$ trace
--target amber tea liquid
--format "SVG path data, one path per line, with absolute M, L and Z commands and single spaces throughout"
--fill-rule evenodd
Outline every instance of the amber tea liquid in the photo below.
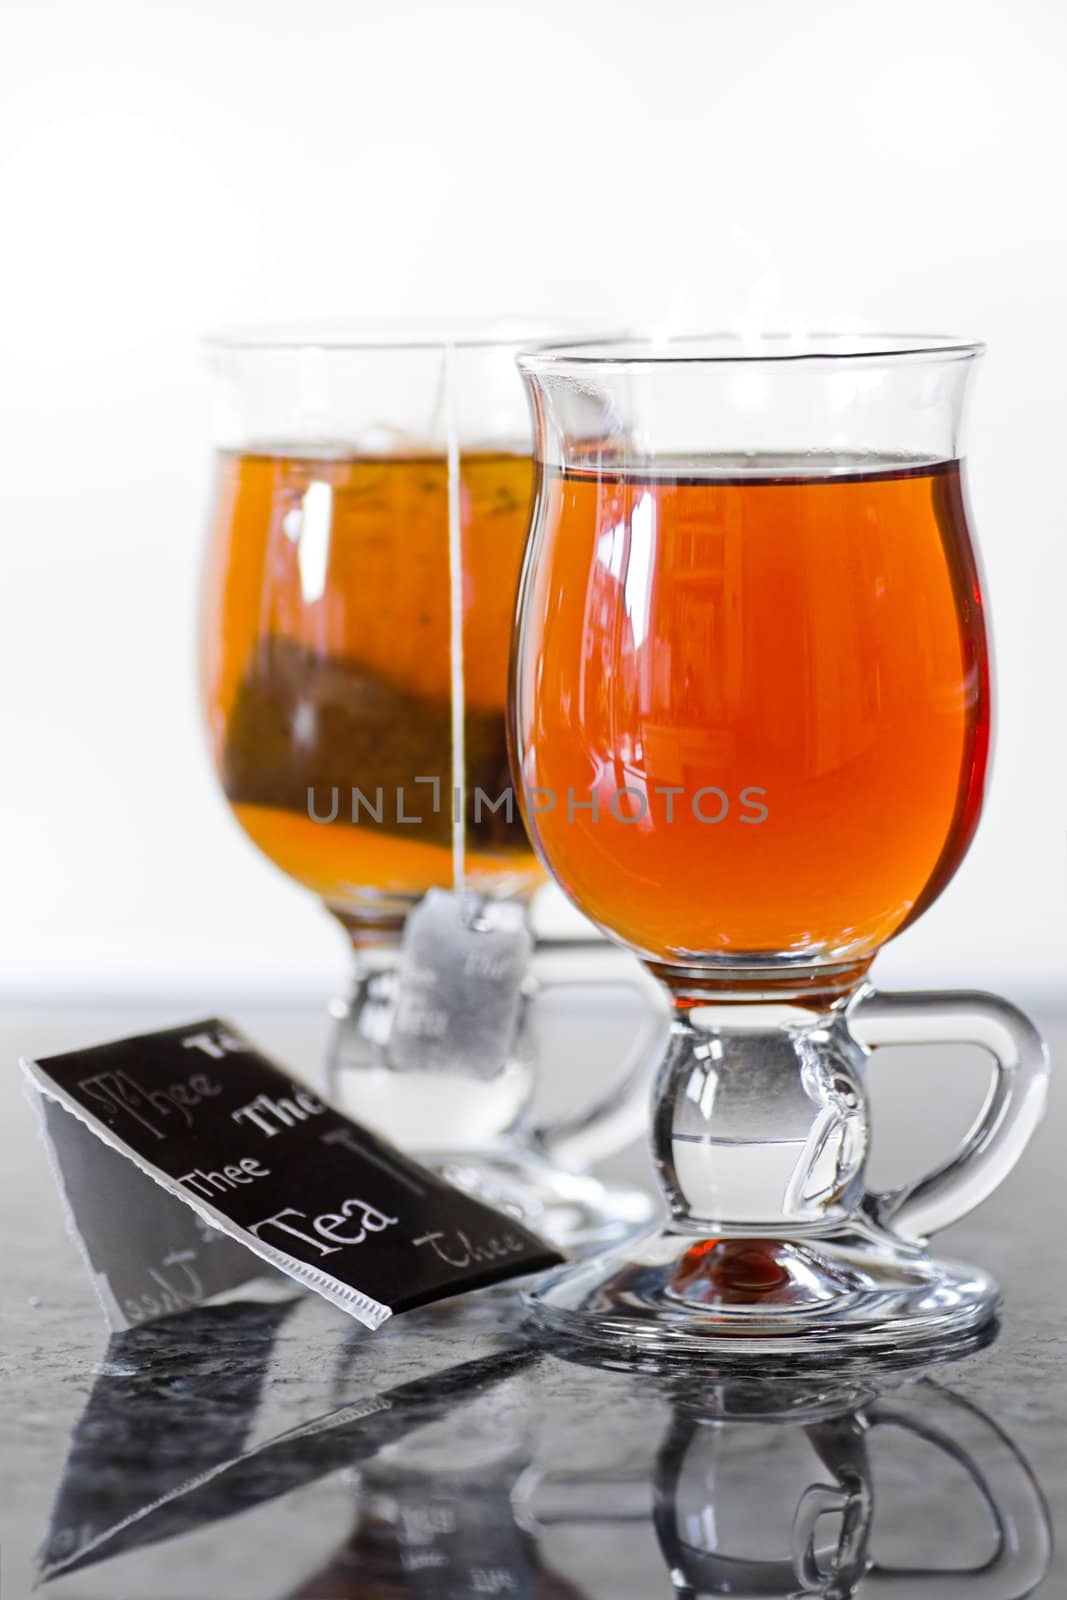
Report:
M 989 744 L 989 678 L 981 596 L 956 463 L 808 459 L 673 462 L 652 472 L 545 471 L 540 555 L 531 568 L 519 720 L 523 784 L 545 790 L 530 803 L 529 820 L 560 882 L 590 916 L 655 961 L 682 964 L 696 952 L 761 961 L 785 955 L 864 960 L 938 893 L 961 859 L 978 819 Z
M 451 800 L 452 766 L 448 469 L 445 457 L 328 458 L 265 451 L 223 455 L 207 577 L 202 653 L 204 695 L 214 757 L 227 798 L 246 833 L 270 859 L 347 918 L 453 883 Z M 466 788 L 497 798 L 509 785 L 505 732 L 508 658 L 518 577 L 527 528 L 533 468 L 527 456 L 467 453 L 462 457 L 461 492 Z M 465 821 L 466 873 L 472 887 L 520 894 L 541 879 L 519 817 L 483 807 L 477 819 L 470 800 Z M 352 823 L 352 788 L 367 798 Z

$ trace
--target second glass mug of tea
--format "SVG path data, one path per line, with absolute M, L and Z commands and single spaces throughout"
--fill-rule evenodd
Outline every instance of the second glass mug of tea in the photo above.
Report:
M 357 965 L 351 998 L 338 1004 L 329 1064 L 333 1096 L 342 1107 L 406 1149 L 437 1161 L 453 1179 L 564 1243 L 608 1238 L 648 1219 L 648 1197 L 589 1177 L 587 1165 L 640 1130 L 647 1028 L 610 1096 L 554 1125 L 533 1126 L 530 1107 L 538 1071 L 532 1017 L 547 983 L 530 972 L 526 901 L 544 880 L 510 793 L 505 724 L 509 648 L 533 476 L 528 407 L 515 367 L 516 343 L 532 331 L 498 323 L 416 327 L 277 328 L 218 336 L 209 341 L 220 452 L 215 514 L 200 616 L 202 687 L 212 755 L 226 798 L 245 833 L 278 868 L 319 896 L 349 934 Z M 621 979 L 592 951 L 595 989 L 604 997 Z M 435 962 L 439 984 L 432 1008 L 422 1001 Z M 412 982 L 401 990 L 405 949 Z
M 683 1350 L 797 1350 L 929 1340 L 980 1326 L 994 1313 L 998 1291 L 984 1271 L 930 1258 L 925 1241 L 983 1200 L 1013 1166 L 1041 1114 L 1048 1066 L 1033 1024 L 1005 1000 L 979 993 L 877 993 L 867 975 L 879 947 L 923 912 L 954 874 L 978 823 L 989 746 L 989 671 L 981 589 L 962 491 L 959 440 L 963 398 L 980 346 L 935 338 L 789 340 L 771 336 L 582 344 L 520 356 L 536 416 L 540 485 L 522 584 L 514 691 L 513 759 L 534 846 L 571 900 L 663 982 L 673 1009 L 670 1043 L 654 1089 L 653 1152 L 669 1218 L 637 1242 L 553 1276 L 534 1295 L 542 1318 L 577 1338 Z M 941 1167 L 892 1194 L 866 1191 L 868 1057 L 879 1045 L 951 1041 L 984 1046 L 995 1066 L 985 1106 L 957 1153 Z

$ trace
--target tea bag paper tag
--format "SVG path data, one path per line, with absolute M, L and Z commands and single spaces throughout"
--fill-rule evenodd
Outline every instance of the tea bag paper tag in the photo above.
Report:
M 187 1309 L 261 1274 L 265 1264 L 317 1292 L 373 1329 L 399 1310 L 556 1264 L 560 1255 L 521 1225 L 473 1199 L 320 1100 L 222 1020 L 208 1020 L 21 1064 L 42 1101 L 42 1123 L 72 1221 L 112 1324 L 120 1328 Z
M 505 1067 L 515 1043 L 533 942 L 522 906 L 487 900 L 468 894 L 432 889 L 408 917 L 398 969 L 395 1016 L 388 1046 L 389 1063 L 396 1071 L 452 1074 L 489 1080 Z

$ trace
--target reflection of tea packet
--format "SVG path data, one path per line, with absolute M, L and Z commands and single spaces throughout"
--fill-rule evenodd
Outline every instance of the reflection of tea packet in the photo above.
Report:
M 465 1359 L 457 1365 L 453 1342 L 426 1338 L 426 1324 L 417 1325 L 408 1342 L 394 1334 L 381 1354 L 365 1341 L 354 1342 L 335 1324 L 316 1321 L 310 1301 L 250 1302 L 205 1306 L 113 1338 L 74 1436 L 40 1560 L 42 1580 L 210 1528 L 362 1462 L 425 1432 L 426 1418 L 444 1409 L 448 1420 L 474 1403 L 518 1406 L 515 1381 L 534 1357 L 531 1347 L 510 1348 L 500 1324 L 501 1305 L 488 1329 L 464 1315 Z M 333 1408 L 323 1413 L 307 1383 L 293 1381 L 310 1354 L 334 1374 Z M 129 1471 L 131 1441 L 137 1441 L 139 1471 Z
M 534 943 L 521 905 L 433 889 L 408 918 L 398 972 L 395 1017 L 388 1050 L 391 1067 L 400 1071 L 442 1072 L 489 1080 L 504 1067 L 513 1049 L 519 1021 L 523 985 Z

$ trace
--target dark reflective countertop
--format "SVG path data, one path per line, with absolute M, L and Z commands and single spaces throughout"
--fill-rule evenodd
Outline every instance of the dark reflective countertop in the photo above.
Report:
M 1067 1562 L 1055 1539 L 1067 1530 L 1067 1409 L 1062 1154 L 1067 1126 L 1055 1092 L 1045 1124 L 1012 1179 L 977 1213 L 936 1241 L 938 1252 L 980 1262 L 998 1276 L 1006 1297 L 1000 1331 L 986 1347 L 918 1368 L 845 1364 L 793 1372 L 664 1366 L 637 1371 L 580 1363 L 533 1331 L 512 1285 L 401 1315 L 372 1336 L 319 1299 L 263 1283 L 240 1299 L 109 1337 L 72 1240 L 16 1073 L 9 1065 L 0 1094 L 0 1160 L 4 1172 L 3 1415 L 0 1598 L 26 1600 L 37 1581 L 61 1600 L 378 1600 L 496 1596 L 645 1600 L 669 1594 L 939 1600 L 1067 1596 Z M 873 1084 L 876 1178 L 884 1182 L 929 1165 L 958 1136 L 985 1083 L 968 1052 L 908 1052 Z M 172 1013 L 102 1017 L 27 1016 L 3 1027 L 7 1060 L 178 1021 Z M 321 1056 L 322 1026 L 315 1019 L 239 1012 L 235 1019 L 308 1078 Z M 632 1151 L 611 1165 L 615 1175 L 643 1176 L 644 1156 Z M 1067 1043 L 1067 1026 L 1044 1017 L 1055 1060 Z

